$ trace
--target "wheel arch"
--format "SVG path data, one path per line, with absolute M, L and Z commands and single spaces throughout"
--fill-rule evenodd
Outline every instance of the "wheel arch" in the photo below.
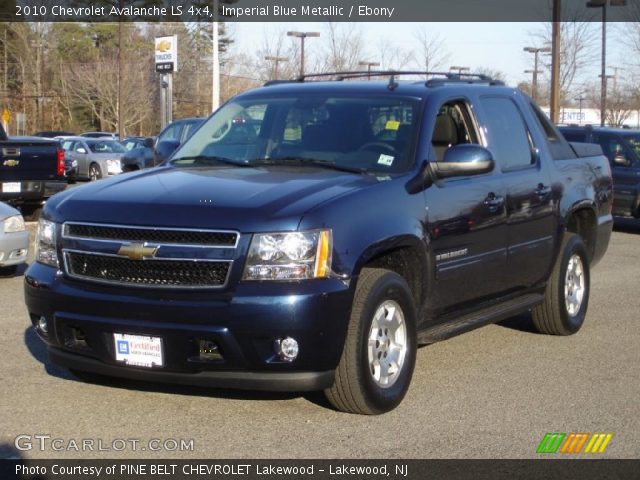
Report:
M 430 271 L 426 245 L 420 238 L 412 235 L 403 235 L 386 239 L 368 247 L 359 257 L 354 270 L 354 275 L 359 276 L 363 268 L 382 268 L 395 272 L 405 279 L 412 293 L 417 311 L 419 310 L 428 295 L 427 288 L 429 284 L 427 276 Z
M 590 202 L 582 202 L 573 206 L 566 214 L 564 220 L 564 231 L 579 235 L 584 243 L 590 260 L 594 257 L 597 238 L 598 223 L 596 209 L 594 204 Z

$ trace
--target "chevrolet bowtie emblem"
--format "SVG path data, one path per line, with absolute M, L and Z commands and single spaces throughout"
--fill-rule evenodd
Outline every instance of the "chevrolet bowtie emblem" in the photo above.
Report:
M 5 166 L 12 167 L 18 166 L 20 162 L 18 160 L 12 159 L 8 159 L 3 162 L 4 167 Z
M 146 246 L 143 244 L 137 243 L 128 244 L 122 245 L 119 249 L 117 253 L 118 255 L 125 256 L 132 260 L 141 260 L 154 257 L 159 247 L 155 246 Z

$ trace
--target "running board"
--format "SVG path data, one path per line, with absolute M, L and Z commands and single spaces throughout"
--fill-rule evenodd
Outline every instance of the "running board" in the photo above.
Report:
M 418 339 L 418 344 L 428 344 L 438 342 L 492 323 L 498 322 L 528 310 L 542 303 L 544 299 L 543 294 L 527 294 L 504 302 L 481 309 L 477 311 L 453 318 L 435 326 L 419 332 Z

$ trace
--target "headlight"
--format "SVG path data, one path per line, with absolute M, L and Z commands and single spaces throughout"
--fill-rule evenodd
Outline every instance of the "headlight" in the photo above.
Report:
M 4 220 L 4 233 L 14 233 L 21 232 L 25 230 L 25 225 L 23 217 L 20 215 L 15 215 L 8 218 Z
M 36 261 L 58 268 L 59 264 L 57 256 L 56 245 L 56 223 L 46 220 L 40 219 L 38 227 L 36 242 Z
M 255 234 L 252 240 L 243 277 L 244 280 L 297 280 L 329 277 L 331 266 L 332 239 L 331 230 L 316 230 L 318 231 L 283 233 Z

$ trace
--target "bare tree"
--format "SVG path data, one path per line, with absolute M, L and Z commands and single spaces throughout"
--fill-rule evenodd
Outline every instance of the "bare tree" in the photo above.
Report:
M 445 46 L 444 41 L 438 33 L 432 33 L 431 34 L 426 27 L 413 31 L 413 37 L 416 42 L 416 50 L 414 53 L 414 61 L 420 70 L 431 71 L 443 70 L 446 63 L 449 59 L 450 55 Z
M 390 43 L 387 39 L 381 38 L 376 45 L 376 56 L 370 60 L 380 62 L 380 70 L 401 70 L 410 68 L 414 60 L 413 57 L 413 53 Z
M 560 79 L 559 77 L 561 99 L 569 98 L 574 83 L 585 69 L 596 61 L 598 49 L 596 48 L 598 37 L 594 30 L 594 24 L 586 20 L 579 20 L 576 15 L 572 21 L 561 22 L 560 63 Z M 540 29 L 532 33 L 531 40 L 536 46 L 545 47 L 551 47 L 551 24 L 547 23 Z M 551 69 L 551 56 L 541 56 L 541 63 L 548 73 Z M 527 53 L 528 58 L 533 57 Z
M 319 71 L 331 72 L 332 71 L 341 71 L 358 70 L 359 62 L 366 58 L 364 43 L 365 44 L 362 33 L 357 24 L 349 23 L 335 23 L 329 22 L 326 29 L 323 33 L 325 48 L 318 60 Z
M 605 123 L 612 126 L 619 127 L 623 126 L 625 122 L 631 115 L 636 108 L 636 91 L 628 85 L 616 84 L 615 88 L 609 88 L 607 94 L 607 102 L 605 114 Z M 586 87 L 585 91 L 588 104 L 594 107 L 599 107 L 600 103 L 600 90 L 599 85 L 591 84 Z
M 262 47 L 258 49 L 252 68 L 251 76 L 256 76 L 264 81 L 279 79 L 287 79 L 294 78 L 297 74 L 299 70 L 300 55 L 299 48 L 299 40 L 287 36 L 285 29 L 280 28 L 276 30 L 271 29 L 263 31 Z M 277 76 L 276 73 L 276 61 L 277 63 Z M 285 60 L 273 60 L 275 59 L 287 59 Z
M 80 104 L 90 109 L 93 115 L 99 120 L 102 129 L 116 130 L 117 126 L 118 115 L 117 72 L 117 59 L 108 57 L 100 59 L 100 61 L 87 64 L 78 64 L 70 69 L 70 81 L 68 86 L 71 96 Z M 151 115 L 154 103 L 150 96 L 154 86 L 149 84 L 147 72 L 152 69 L 151 60 L 143 57 L 122 62 L 123 95 L 122 112 L 124 131 L 128 133 L 139 130 L 139 125 Z

